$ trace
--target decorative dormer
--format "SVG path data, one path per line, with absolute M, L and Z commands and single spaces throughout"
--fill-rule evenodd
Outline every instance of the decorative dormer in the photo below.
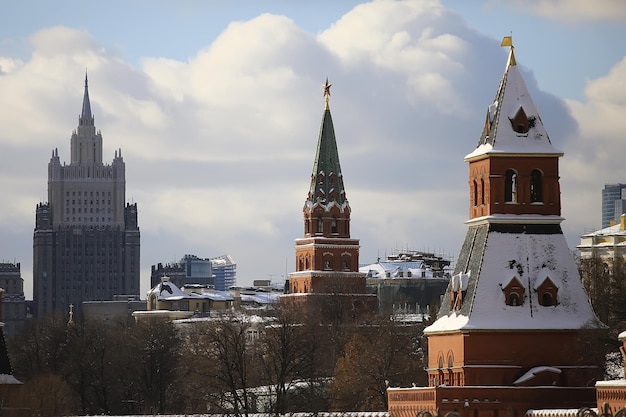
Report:
M 545 307 L 553 307 L 558 305 L 558 299 L 557 297 L 559 288 L 557 284 L 555 279 L 551 278 L 549 271 L 542 270 L 538 278 L 534 287 L 535 292 L 536 292 L 539 305 Z
M 511 277 L 506 281 L 500 284 L 505 298 L 505 304 L 509 306 L 522 306 L 524 302 L 525 292 L 525 288 L 517 275 L 511 275 Z
M 516 133 L 521 134 L 527 134 L 529 131 L 531 122 L 526 113 L 521 104 L 513 116 L 513 117 L 509 118 L 513 129 Z
M 470 273 L 465 274 L 462 273 L 454 275 L 450 278 L 449 292 L 450 290 L 450 310 L 453 311 L 460 310 L 463 304 L 466 292 L 467 292 L 468 284 L 470 276 Z

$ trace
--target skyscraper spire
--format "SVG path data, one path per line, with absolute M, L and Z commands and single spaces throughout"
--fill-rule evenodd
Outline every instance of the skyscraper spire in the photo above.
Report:
M 88 89 L 88 81 L 87 70 L 85 74 L 85 79 L 84 94 L 81 115 L 79 119 L 79 125 L 82 126 L 88 125 L 93 127 L 94 121 L 91 110 Z

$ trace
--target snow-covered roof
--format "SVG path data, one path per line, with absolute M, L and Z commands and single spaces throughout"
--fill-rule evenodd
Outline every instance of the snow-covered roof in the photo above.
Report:
M 581 236 L 584 237 L 609 236 L 626 235 L 626 230 L 621 229 L 620 223 L 615 225 L 606 227 L 590 233 Z
M 540 366 L 532 368 L 523 375 L 513 382 L 513 385 L 517 385 L 531 380 L 535 378 L 538 374 L 542 373 L 549 372 L 556 374 L 560 374 L 563 372 L 559 369 L 554 367 L 546 366 Z
M 15 378 L 13 375 L 9 374 L 0 374 L 0 385 L 22 384 L 22 382 Z
M 396 261 L 392 262 L 387 262 L 383 261 L 359 267 L 359 273 L 365 273 L 367 278 L 434 278 L 438 276 L 431 269 L 426 267 L 423 261 L 400 262 Z
M 234 300 L 228 291 L 216 291 L 212 290 L 199 292 L 191 292 L 187 293 L 179 288 L 166 277 L 163 277 L 162 282 L 158 284 L 147 293 L 148 299 L 150 299 L 151 295 L 155 295 L 159 301 L 175 301 L 185 299 L 208 299 L 214 301 L 232 301 Z
M 151 289 L 147 294 L 149 299 L 152 295 L 156 295 L 158 300 L 162 301 L 167 300 L 178 300 L 186 298 L 193 298 L 181 290 L 172 282 L 170 282 L 168 278 L 164 277 L 161 282 Z
M 252 294 L 240 294 L 242 304 L 243 303 L 254 303 L 263 305 L 270 304 L 274 304 L 278 302 L 280 297 L 283 293 L 271 292 L 256 292 Z
M 509 59 L 495 98 L 492 104 L 488 106 L 486 126 L 476 149 L 465 157 L 466 161 L 481 157 L 487 154 L 526 154 L 530 153 L 556 155 L 561 156 L 563 152 L 555 148 L 551 143 L 536 106 L 531 97 L 511 49 Z M 520 133 L 514 130 L 513 121 L 521 110 L 528 124 L 528 131 Z
M 426 328 L 425 333 L 445 332 L 466 329 L 578 329 L 588 326 L 596 327 L 602 326 L 592 309 L 582 285 L 578 271 L 562 234 L 516 234 L 491 231 L 486 234 L 484 242 L 476 243 L 485 244 L 484 252 L 480 263 L 470 267 L 471 274 L 461 310 L 450 311 L 449 300 L 444 299 L 438 318 L 432 325 Z M 512 269 L 518 274 L 521 284 L 525 286 L 526 299 L 518 306 L 507 305 L 501 283 L 511 276 Z M 539 303 L 536 286 L 541 284 L 547 275 L 558 287 L 557 306 L 543 306 Z

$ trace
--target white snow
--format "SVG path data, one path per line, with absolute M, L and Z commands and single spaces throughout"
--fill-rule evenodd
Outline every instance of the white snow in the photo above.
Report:
M 560 374 L 562 373 L 560 369 L 554 367 L 544 366 L 537 367 L 533 367 L 523 375 L 515 381 L 514 380 L 513 385 L 517 385 L 530 380 L 534 378 L 538 374 L 545 372 L 551 372 L 556 374 Z
M 494 145 L 488 144 L 481 145 L 465 157 L 466 161 L 486 154 L 507 153 L 562 155 L 564 153 L 553 146 L 543 125 L 537 108 L 531 97 L 517 65 L 508 65 L 505 72 L 504 94 L 499 104 L 497 99 L 489 107 L 489 114 L 492 119 L 496 114 L 498 118 L 495 133 Z M 515 132 L 508 117 L 512 117 L 516 114 L 521 106 L 528 118 L 533 120 L 534 125 L 530 127 L 528 133 L 522 134 Z M 500 109 L 499 114 L 494 111 L 499 105 Z M 491 134 L 494 134 L 493 128 Z
M 594 327 L 602 326 L 592 309 L 582 285 L 578 271 L 562 234 L 522 234 L 490 232 L 488 236 L 483 261 L 473 299 L 466 299 L 463 303 L 472 303 L 468 317 L 456 311 L 440 318 L 425 330 L 425 333 L 442 332 L 465 329 L 511 329 L 515 330 L 530 329 L 578 329 L 588 326 Z M 521 269 L 520 281 L 525 287 L 526 296 L 521 306 L 507 306 L 501 284 L 511 273 L 511 269 Z M 547 273 L 559 286 L 556 306 L 540 306 L 535 286 L 545 279 Z

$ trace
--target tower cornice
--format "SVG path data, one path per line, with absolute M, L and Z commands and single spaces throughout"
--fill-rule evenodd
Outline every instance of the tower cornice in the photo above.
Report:
M 476 154 L 471 153 L 467 155 L 464 159 L 465 162 L 474 162 L 482 160 L 496 157 L 501 158 L 524 157 L 543 158 L 548 158 L 561 157 L 565 154 L 562 152 L 545 153 L 525 152 L 501 152 L 496 150 L 494 151 L 483 152 Z
M 560 224 L 564 219 L 563 217 L 555 215 L 542 215 L 524 214 L 520 215 L 512 214 L 492 214 L 494 215 L 483 216 L 470 219 L 465 222 L 468 226 L 475 226 L 485 224 Z

